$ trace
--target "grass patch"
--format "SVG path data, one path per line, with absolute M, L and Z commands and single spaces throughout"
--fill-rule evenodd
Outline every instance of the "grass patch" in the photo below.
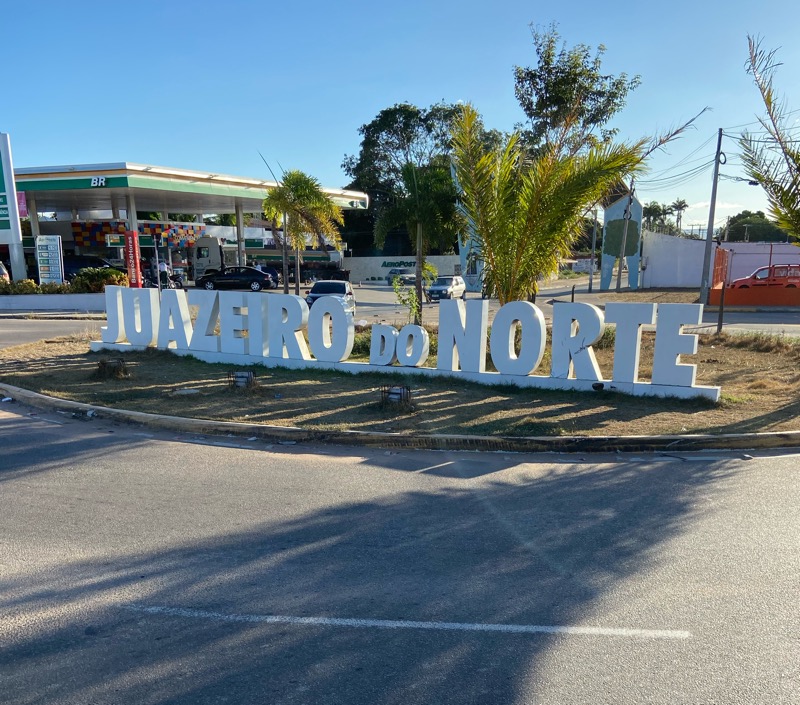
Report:
M 100 362 L 111 358 L 107 353 L 88 353 L 88 335 L 77 335 L 44 345 L 39 343 L 0 350 L 0 381 L 66 399 L 146 412 L 328 430 L 352 429 L 404 433 L 429 433 L 520 436 L 597 435 L 656 435 L 672 433 L 729 433 L 749 431 L 795 430 L 800 409 L 800 377 L 793 357 L 798 348 L 795 340 L 776 336 L 702 336 L 697 356 L 683 356 L 681 362 L 698 364 L 697 383 L 723 387 L 723 398 L 718 405 L 702 399 L 690 400 L 633 397 L 604 390 L 591 393 L 565 392 L 518 388 L 512 385 L 480 386 L 460 379 L 401 374 L 350 374 L 319 369 L 293 370 L 257 367 L 257 385 L 250 389 L 230 387 L 228 373 L 243 368 L 239 365 L 212 364 L 154 349 L 123 354 L 130 377 L 96 375 Z M 610 377 L 613 364 L 614 329 L 610 326 L 594 350 L 604 378 Z M 381 401 L 381 386 L 393 384 L 410 386 L 412 404 Z M 642 334 L 640 377 L 647 382 L 652 366 L 654 334 Z M 356 332 L 359 353 L 368 358 L 368 332 L 364 329 Z M 550 367 L 550 346 L 537 374 L 548 375 Z M 435 352 L 428 363 L 435 364 Z

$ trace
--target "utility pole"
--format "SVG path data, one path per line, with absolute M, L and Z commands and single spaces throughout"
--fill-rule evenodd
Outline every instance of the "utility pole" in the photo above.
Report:
M 630 184 L 628 201 L 624 215 L 624 223 L 621 244 L 616 284 L 616 292 L 620 292 L 621 288 L 621 277 L 625 255 L 628 227 L 631 217 L 631 210 L 634 193 L 634 181 L 632 177 Z
M 589 281 L 588 292 L 593 292 L 593 280 L 596 257 L 596 244 L 598 221 L 598 210 L 596 207 L 593 212 L 594 220 L 592 238 L 591 258 L 590 263 L 590 269 L 589 273 L 590 277 Z
M 711 258 L 716 200 L 719 171 L 720 164 L 725 155 L 721 151 L 723 128 L 719 128 L 714 170 L 708 223 L 701 280 L 700 303 L 707 306 L 709 295 L 709 273 Z

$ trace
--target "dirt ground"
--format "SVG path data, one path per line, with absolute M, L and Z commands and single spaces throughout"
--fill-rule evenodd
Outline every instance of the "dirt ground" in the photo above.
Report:
M 130 376 L 118 379 L 98 374 L 103 362 L 121 356 L 88 352 L 88 339 L 78 336 L 0 350 L 0 381 L 61 398 L 113 407 L 172 415 L 320 429 L 354 429 L 380 431 L 508 436 L 714 434 L 800 430 L 797 418 L 800 407 L 800 341 L 780 337 L 734 335 L 720 337 L 701 336 L 698 355 L 683 357 L 681 361 L 698 365 L 697 384 L 722 386 L 722 401 L 636 398 L 610 392 L 578 393 L 482 386 L 451 380 L 410 377 L 411 404 L 403 405 L 381 402 L 381 386 L 393 383 L 385 374 L 351 375 L 322 371 L 296 371 L 256 368 L 256 385 L 250 389 L 231 387 L 228 376 L 236 368 L 229 365 L 209 364 L 163 352 L 127 353 L 123 357 Z M 653 335 L 643 335 L 641 378 L 648 381 L 652 362 Z M 611 375 L 613 345 L 596 347 L 597 358 L 606 379 Z M 548 374 L 550 360 L 546 357 L 538 373 Z

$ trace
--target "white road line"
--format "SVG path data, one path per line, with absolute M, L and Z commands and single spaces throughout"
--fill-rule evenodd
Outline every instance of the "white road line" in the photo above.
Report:
M 228 622 L 264 623 L 339 627 L 405 629 L 478 632 L 496 632 L 514 634 L 530 634 L 537 633 L 582 636 L 626 637 L 650 639 L 667 639 L 680 640 L 692 638 L 689 631 L 596 627 L 585 627 L 465 623 L 415 621 L 318 617 L 305 617 L 270 615 L 229 614 L 195 609 L 137 605 L 124 606 L 125 609 L 141 613 Z

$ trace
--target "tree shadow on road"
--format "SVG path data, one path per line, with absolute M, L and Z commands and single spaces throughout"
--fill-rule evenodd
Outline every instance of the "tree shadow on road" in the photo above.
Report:
M 270 615 L 489 624 L 626 626 L 653 629 L 669 628 L 655 617 L 643 624 L 606 624 L 599 605 L 609 591 L 658 560 L 658 549 L 680 535 L 696 518 L 700 499 L 715 492 L 730 470 L 712 463 L 670 466 L 667 473 L 659 463 L 618 463 L 594 466 L 567 460 L 544 472 L 534 467 L 507 478 L 500 472 L 476 486 L 454 480 L 431 489 L 380 494 L 363 501 L 342 500 L 325 508 L 280 518 L 282 512 L 263 496 L 263 509 L 244 530 L 189 542 L 179 531 L 151 546 L 124 539 L 111 555 L 92 556 L 91 546 L 76 546 L 50 566 L 3 577 L 0 610 L 7 617 L 1 662 L 5 695 L 20 705 L 91 702 L 153 704 L 231 702 L 428 704 L 433 703 L 511 703 L 521 698 L 555 636 L 547 635 L 262 623 L 257 618 Z M 84 451 L 68 446 L 53 449 L 49 461 L 79 464 L 119 449 L 111 436 Z M 464 455 L 440 454 L 450 479 L 456 476 Z M 426 453 L 415 471 L 436 474 L 439 469 Z M 112 531 L 115 527 L 98 524 L 97 531 Z M 475 477 L 465 462 L 463 476 Z M 198 612 L 169 613 L 174 607 Z M 177 507 L 174 526 L 182 525 Z

